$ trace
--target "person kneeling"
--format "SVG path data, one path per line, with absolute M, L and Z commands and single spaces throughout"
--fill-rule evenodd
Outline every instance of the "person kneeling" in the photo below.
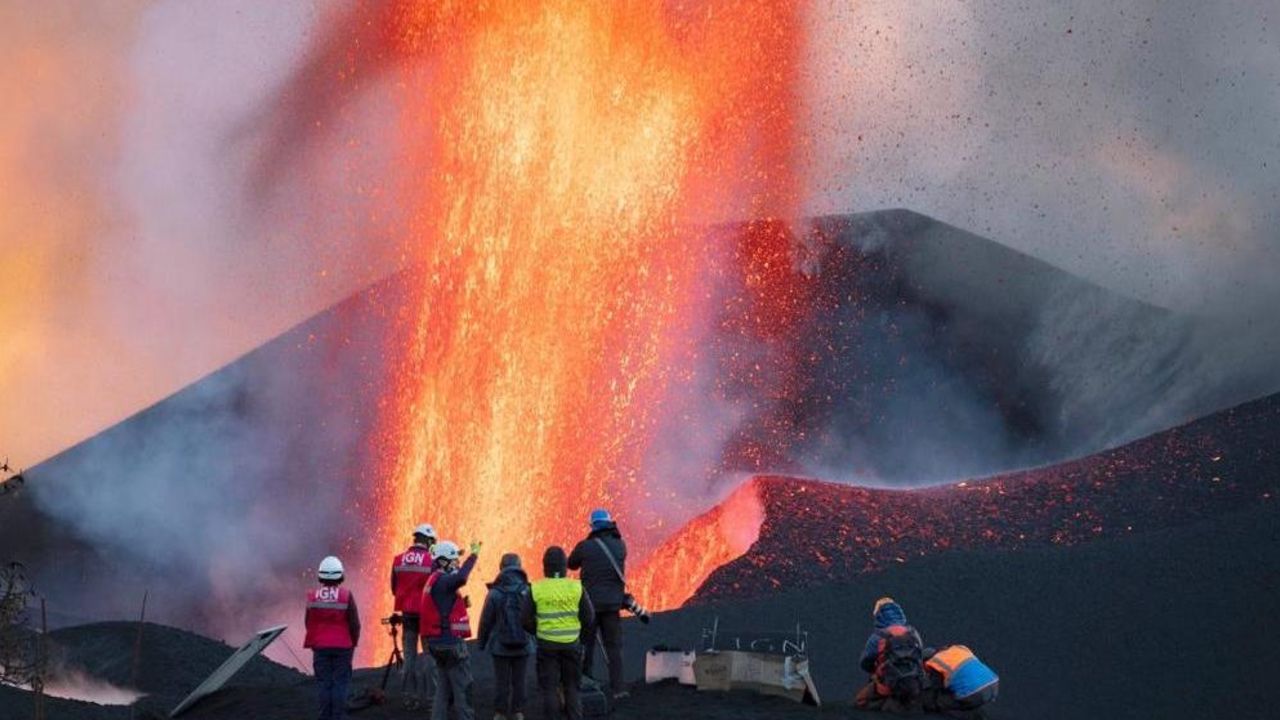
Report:
M 909 625 L 902 609 L 892 598 L 884 597 L 877 601 L 873 610 L 875 628 L 866 642 L 860 665 L 872 678 L 857 694 L 854 704 L 861 709 L 901 712 L 918 709 L 926 678 L 923 665 L 924 649 L 920 634 Z
M 924 708 L 931 712 L 944 712 L 968 718 L 969 713 L 995 700 L 998 694 L 999 679 L 996 673 L 975 656 L 968 647 L 961 645 L 952 645 L 939 650 L 927 659 L 926 666 L 930 680 L 929 687 L 924 696 Z

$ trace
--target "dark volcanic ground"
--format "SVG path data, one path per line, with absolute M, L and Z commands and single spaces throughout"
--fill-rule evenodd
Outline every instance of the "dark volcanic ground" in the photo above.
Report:
M 1018 549 L 1045 545 L 1070 545 L 1101 538 L 1145 533 L 1262 505 L 1274 506 L 1280 498 L 1280 395 L 1273 395 L 1090 457 L 1061 464 L 982 480 L 911 491 L 865 488 L 792 478 L 764 477 L 751 480 L 765 510 L 759 538 L 744 555 L 712 572 L 691 602 L 699 603 L 769 594 L 780 589 L 820 585 L 884 567 L 958 549 L 988 547 Z M 680 543 L 680 534 L 666 544 Z
M 1138 535 L 1119 535 L 1084 544 L 957 551 L 861 575 L 853 580 L 780 591 L 750 600 L 722 600 L 661 615 L 649 626 L 626 622 L 628 674 L 639 675 L 644 649 L 656 644 L 696 647 L 703 631 L 718 618 L 721 629 L 792 630 L 797 622 L 808 631 L 814 678 L 828 706 L 819 711 L 780 700 L 700 693 L 680 687 L 640 687 L 632 700 L 615 713 L 616 718 L 863 717 L 844 704 L 864 678 L 854 665 L 870 623 L 870 605 L 882 593 L 896 596 L 929 643 L 966 642 L 1002 674 L 1002 694 L 990 717 L 1031 719 L 1274 718 L 1268 684 L 1280 654 L 1280 507 L 1267 504 Z M 281 720 L 310 716 L 311 687 L 287 669 L 260 668 L 189 714 L 193 718 L 255 718 Z M 148 626 L 143 667 L 171 667 L 185 681 L 199 674 L 182 664 L 213 668 L 231 649 L 172 630 Z M 129 624 L 68 629 L 58 635 L 59 642 L 119 648 L 133 637 Z M 144 685 L 155 682 L 159 695 L 140 701 L 140 710 L 172 708 L 182 693 L 168 694 L 167 673 L 143 674 Z M 117 718 L 129 713 L 55 701 L 52 718 Z M 30 717 L 29 694 L 0 689 L 0 719 Z M 474 660 L 478 678 L 478 717 L 488 717 L 488 658 Z M 418 718 L 423 716 L 381 707 L 355 717 Z M 98 660 L 118 659 L 120 650 L 112 649 Z M 118 638 L 104 643 L 103 633 Z

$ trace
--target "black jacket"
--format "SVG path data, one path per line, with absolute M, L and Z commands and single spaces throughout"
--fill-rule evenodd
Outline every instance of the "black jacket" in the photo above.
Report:
M 527 635 L 526 645 L 522 648 L 510 648 L 495 640 L 495 634 L 501 629 L 504 592 L 515 592 L 521 594 L 521 623 L 523 619 L 524 602 L 529 593 L 529 584 L 527 575 L 523 569 L 516 567 L 510 567 L 501 571 L 493 583 L 488 584 L 489 588 L 480 618 L 477 640 L 481 650 L 488 649 L 492 655 L 502 657 L 517 657 L 529 655 L 533 650 L 533 636 Z M 525 632 L 523 626 L 519 630 Z
M 603 528 L 591 532 L 586 539 L 578 543 L 568 558 L 568 569 L 580 570 L 580 577 L 596 611 L 616 611 L 622 609 L 625 603 L 625 584 L 613 567 L 605 553 L 595 539 L 600 538 L 609 549 L 620 568 L 625 573 L 626 546 L 615 524 L 611 523 Z

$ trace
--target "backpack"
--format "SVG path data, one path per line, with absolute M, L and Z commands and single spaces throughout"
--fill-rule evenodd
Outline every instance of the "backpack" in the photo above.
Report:
M 890 696 L 900 701 L 909 701 L 919 696 L 923 688 L 924 680 L 923 651 L 918 635 L 909 628 L 893 628 L 883 633 L 877 668 L 879 682 L 887 689 Z
M 528 588 L 523 588 L 517 591 L 499 589 L 499 618 L 496 639 L 499 645 L 506 649 L 514 650 L 526 647 L 528 642 L 528 636 L 521 623 L 521 610 L 523 597 Z

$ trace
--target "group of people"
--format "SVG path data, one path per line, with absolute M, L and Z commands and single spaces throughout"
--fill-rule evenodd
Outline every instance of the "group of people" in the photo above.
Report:
M 995 672 L 976 657 L 967 646 L 953 645 L 937 649 L 925 647 L 919 632 L 909 624 L 901 606 L 890 597 L 881 597 L 873 607 L 874 628 L 867 640 L 860 661 L 861 668 L 870 675 L 869 681 L 856 695 L 854 704 L 863 709 L 908 712 L 915 710 L 950 713 L 956 715 L 978 712 L 981 707 L 995 700 L 998 693 L 999 681 Z
M 502 555 L 498 575 L 489 585 L 479 622 L 477 647 L 493 656 L 496 720 L 523 720 L 526 701 L 525 680 L 529 658 L 534 656 L 544 718 L 582 718 L 579 690 L 585 676 L 592 676 L 596 643 L 603 645 L 610 691 L 615 702 L 629 696 L 623 685 L 620 612 L 635 605 L 625 588 L 626 547 L 616 523 L 606 510 L 596 509 L 589 517 L 590 533 L 567 554 L 561 546 L 548 546 L 542 556 L 542 578 L 531 582 L 515 552 Z M 472 720 L 472 677 L 467 640 L 472 636 L 468 599 L 462 595 L 482 548 L 473 541 L 465 558 L 456 543 L 437 539 L 434 527 L 424 523 L 414 528 L 411 546 L 393 558 L 390 581 L 397 621 L 403 628 L 402 696 L 408 708 L 420 705 L 425 689 L 434 684 L 431 720 Z M 343 585 L 345 570 L 337 557 L 323 559 L 317 574 L 320 585 L 307 594 L 305 647 L 312 649 L 322 720 L 344 718 L 354 650 L 360 635 L 360 620 L 352 592 Z M 579 570 L 579 579 L 568 578 L 568 570 Z M 422 660 L 424 653 L 433 661 L 428 667 Z

